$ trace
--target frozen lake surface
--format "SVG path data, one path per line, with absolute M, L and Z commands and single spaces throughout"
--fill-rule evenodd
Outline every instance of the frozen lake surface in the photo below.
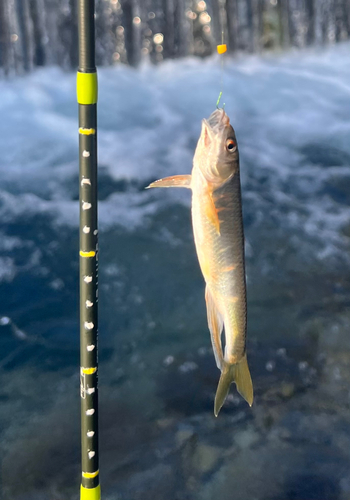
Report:
M 231 59 L 225 64 L 223 101 L 235 129 L 240 150 L 248 284 L 248 353 L 256 397 L 251 410 L 233 388 L 218 420 L 213 417 L 213 401 L 219 374 L 211 351 L 204 299 L 204 285 L 196 258 L 190 221 L 190 193 L 185 190 L 143 191 L 148 182 L 167 175 L 189 173 L 201 123 L 213 111 L 219 91 L 220 65 L 216 59 L 169 61 L 159 66 L 104 68 L 99 71 L 99 118 L 100 328 L 101 480 L 105 499 L 231 500 L 235 490 L 241 500 L 344 500 L 350 497 L 350 418 L 350 285 L 349 281 L 350 221 L 350 88 L 349 43 L 323 50 L 268 57 Z M 75 75 L 50 67 L 23 78 L 0 82 L 1 145 L 0 168 L 0 290 L 1 294 L 0 357 L 0 423 L 2 499 L 55 500 L 78 498 L 80 451 L 79 444 L 78 215 L 77 106 L 75 96 Z

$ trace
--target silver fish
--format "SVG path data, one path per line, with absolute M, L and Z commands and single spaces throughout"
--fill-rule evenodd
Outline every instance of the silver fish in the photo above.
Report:
M 169 177 L 151 183 L 149 187 L 180 187 L 192 189 L 192 220 L 195 243 L 200 266 L 206 283 L 205 296 L 208 322 L 215 359 L 221 374 L 215 398 L 214 413 L 217 416 L 227 396 L 231 383 L 235 381 L 238 391 L 251 407 L 253 400 L 253 388 L 246 355 L 247 309 L 244 251 L 244 241 L 238 148 L 235 133 L 224 110 L 216 109 L 207 120 L 203 120 L 201 133 L 194 156 L 192 174 Z M 223 327 L 225 331 L 225 348 L 223 353 L 221 338 Z

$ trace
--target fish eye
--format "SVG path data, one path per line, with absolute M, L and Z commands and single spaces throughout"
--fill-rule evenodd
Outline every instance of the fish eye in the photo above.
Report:
M 237 148 L 236 142 L 232 139 L 231 138 L 226 140 L 226 150 L 231 153 L 235 152 Z

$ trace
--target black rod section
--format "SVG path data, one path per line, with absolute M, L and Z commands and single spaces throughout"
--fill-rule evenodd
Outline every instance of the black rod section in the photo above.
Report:
M 95 64 L 95 21 L 94 17 L 95 9 L 95 4 L 94 0 L 78 0 L 78 26 L 79 48 L 79 71 L 84 72 L 92 72 L 96 71 Z
M 80 214 L 80 249 L 79 253 L 80 265 L 80 382 L 81 408 L 81 461 L 82 467 L 81 500 L 100 500 L 99 470 L 98 427 L 98 266 L 97 167 L 97 78 L 95 64 L 95 28 L 94 13 L 95 9 L 94 0 L 77 0 L 79 55 L 79 66 L 77 80 L 77 97 L 79 105 L 79 192 Z

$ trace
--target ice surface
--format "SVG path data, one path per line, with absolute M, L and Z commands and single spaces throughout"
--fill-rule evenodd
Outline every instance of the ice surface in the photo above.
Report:
M 174 491 L 163 493 L 165 484 L 187 498 L 195 485 L 198 498 L 232 498 L 233 487 L 253 485 L 244 498 L 272 499 L 275 493 L 260 487 L 279 484 L 285 473 L 287 486 L 276 498 L 288 498 L 288 477 L 302 485 L 311 484 L 298 476 L 300 469 L 321 481 L 325 471 L 347 484 L 348 447 L 341 418 L 348 423 L 349 352 L 348 282 L 350 181 L 349 43 L 322 51 L 228 60 L 225 65 L 223 101 L 237 135 L 241 158 L 248 283 L 248 347 L 257 400 L 250 413 L 233 390 L 219 419 L 213 420 L 213 399 L 218 377 L 206 323 L 203 281 L 197 264 L 190 225 L 190 193 L 185 190 L 143 190 L 148 183 L 165 175 L 189 173 L 202 120 L 214 110 L 220 87 L 220 62 L 215 58 L 202 61 L 189 59 L 133 69 L 121 66 L 99 70 L 99 214 L 100 224 L 99 289 L 101 450 L 104 490 L 130 498 L 148 495 L 158 498 L 149 487 L 155 477 L 162 483 L 160 498 L 175 498 Z M 0 162 L 0 291 L 1 295 L 0 354 L 1 387 L 0 423 L 3 452 L 3 498 L 76 498 L 79 473 L 78 196 L 78 134 L 75 75 L 47 67 L 24 78 L 0 82 L 1 149 Z M 215 448 L 221 447 L 218 473 L 193 484 L 193 474 Z M 327 443 L 323 456 L 310 442 L 311 426 L 315 443 Z M 169 463 L 168 477 L 156 468 Z M 185 431 L 188 446 L 178 448 Z
M 349 45 L 344 44 L 320 53 L 312 52 L 262 58 L 228 59 L 224 71 L 223 100 L 237 134 L 240 151 L 245 212 L 251 214 L 256 224 L 266 215 L 275 218 L 276 224 L 297 229 L 323 242 L 318 255 L 327 255 L 346 243 L 340 231 L 349 219 L 350 211 L 340 192 L 343 181 L 349 184 L 350 144 L 350 122 L 347 106 L 350 94 L 348 57 Z M 213 110 L 219 89 L 220 67 L 215 57 L 202 62 L 197 60 L 169 61 L 158 67 L 146 65 L 139 70 L 120 66 L 99 70 L 99 163 L 104 176 L 124 186 L 120 192 L 110 192 L 100 203 L 100 223 L 102 228 L 121 224 L 131 230 L 143 224 L 146 217 L 167 203 L 190 203 L 189 193 L 169 190 L 165 192 L 144 192 L 143 187 L 150 181 L 169 174 L 189 173 L 202 118 L 208 117 Z M 48 213 L 59 224 L 78 225 L 77 186 L 77 107 L 75 99 L 75 76 L 54 68 L 41 70 L 25 78 L 0 82 L 0 101 L 2 148 L 0 164 L 1 180 L 1 221 L 18 218 L 23 214 Z M 331 192 L 327 187 L 330 180 L 338 185 Z

